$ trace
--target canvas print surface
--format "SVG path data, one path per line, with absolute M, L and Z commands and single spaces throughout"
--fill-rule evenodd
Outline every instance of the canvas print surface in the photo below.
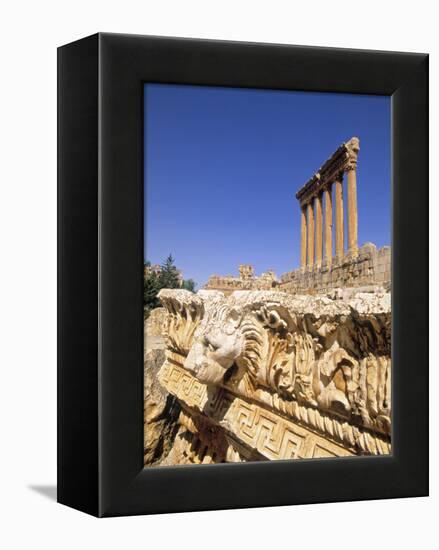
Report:
M 391 196 L 390 173 L 390 101 L 389 97 L 159 84 L 144 84 L 144 467 L 391 454 Z

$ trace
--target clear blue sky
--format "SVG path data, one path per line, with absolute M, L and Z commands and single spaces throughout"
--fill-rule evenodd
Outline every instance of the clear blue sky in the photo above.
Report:
M 390 150 L 390 97 L 378 96 L 260 90 L 196 86 L 145 84 L 145 259 L 160 264 L 170 252 L 186 278 L 193 278 L 201 287 L 211 274 L 235 274 L 240 263 L 253 263 L 257 274 L 271 267 L 279 275 L 300 265 L 300 213 L 295 194 L 341 143 L 357 135 L 360 140 L 357 180 L 359 223 L 359 244 L 369 241 L 379 246 L 390 244 L 391 209 Z

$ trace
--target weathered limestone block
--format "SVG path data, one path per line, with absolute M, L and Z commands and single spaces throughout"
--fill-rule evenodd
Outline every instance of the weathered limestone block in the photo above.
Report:
M 159 383 L 157 375 L 165 360 L 165 351 L 158 349 L 153 349 L 148 352 L 145 358 L 144 365 L 144 464 L 149 465 L 160 462 L 167 454 L 170 450 L 174 442 L 175 435 L 179 427 L 177 422 L 180 410 L 180 406 L 177 400 Z
M 277 289 L 294 294 L 312 294 L 325 293 L 330 289 L 341 287 L 354 287 L 378 284 L 390 286 L 390 273 L 391 251 L 390 247 L 386 246 L 378 250 L 374 244 L 366 242 L 358 251 L 354 248 L 352 252 L 340 257 L 335 256 L 332 260 L 332 264 L 329 270 L 326 265 L 310 267 L 306 269 L 298 269 L 282 275 Z
M 154 336 L 161 336 L 163 332 L 166 314 L 166 309 L 162 307 L 159 307 L 152 310 L 146 322 L 146 330 L 149 335 Z
M 167 313 L 166 309 L 162 307 L 159 307 L 152 310 L 148 318 L 144 323 L 144 361 L 148 352 L 154 349 L 165 349 L 164 335 L 165 321 Z
M 270 269 L 258 276 L 255 275 L 253 266 L 246 264 L 241 264 L 239 267 L 239 277 L 231 275 L 224 276 L 212 275 L 204 287 L 204 289 L 222 291 L 226 296 L 237 290 L 269 290 L 278 285 L 277 277 L 274 271 Z
M 391 447 L 391 421 L 390 294 L 378 289 L 374 293 L 353 292 L 344 298 L 341 290 L 335 299 L 324 296 L 292 296 L 282 292 L 262 291 L 236 292 L 227 297 L 216 291 L 200 291 L 197 295 L 181 290 L 162 290 L 159 296 L 168 312 L 166 361 L 160 370 L 159 378 L 165 388 L 176 397 L 184 412 L 185 428 L 180 434 L 178 444 L 184 446 L 184 453 L 189 462 L 200 460 L 199 452 L 211 462 L 234 460 L 264 460 L 360 454 L 389 454 Z

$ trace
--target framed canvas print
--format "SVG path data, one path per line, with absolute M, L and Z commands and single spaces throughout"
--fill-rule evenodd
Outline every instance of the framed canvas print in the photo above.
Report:
M 100 33 L 58 49 L 58 259 L 58 501 L 100 517 L 109 516 L 428 495 L 428 55 L 105 34 Z

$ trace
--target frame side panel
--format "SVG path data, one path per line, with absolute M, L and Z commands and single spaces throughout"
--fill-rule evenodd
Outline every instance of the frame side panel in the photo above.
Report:
M 58 461 L 58 502 L 92 514 L 98 515 L 98 36 L 94 35 L 58 49 Z
M 392 349 L 393 379 L 392 390 L 394 406 L 393 431 L 393 451 L 400 459 L 401 473 L 408 495 L 428 495 L 428 382 L 429 346 L 428 251 L 429 247 L 428 180 L 428 56 L 423 59 L 412 72 L 409 79 L 392 95 L 393 201 L 392 275 L 392 312 L 393 316 L 392 337 L 394 344 Z

